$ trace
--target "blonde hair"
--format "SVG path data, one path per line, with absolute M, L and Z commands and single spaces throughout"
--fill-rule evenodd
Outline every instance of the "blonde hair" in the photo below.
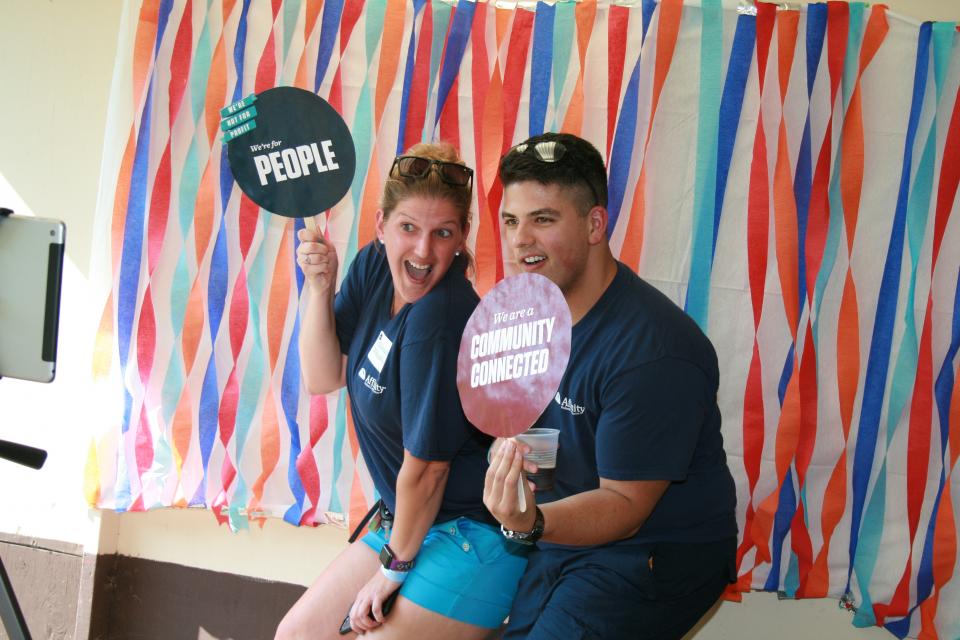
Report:
M 471 219 L 472 188 L 468 186 L 457 186 L 446 183 L 440 177 L 437 171 L 431 169 L 424 178 L 410 178 L 391 173 L 386 180 L 380 206 L 383 211 L 383 217 L 385 221 L 401 201 L 414 196 L 424 196 L 444 199 L 453 204 L 459 216 L 461 230 L 465 232 Z M 455 147 L 445 142 L 415 144 L 403 154 L 459 164 L 466 166 Z

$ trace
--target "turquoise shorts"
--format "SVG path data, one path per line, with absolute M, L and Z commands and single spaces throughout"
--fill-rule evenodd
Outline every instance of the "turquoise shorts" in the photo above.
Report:
M 414 567 L 400 589 L 400 595 L 422 607 L 453 619 L 489 629 L 498 628 L 509 614 L 520 578 L 526 568 L 528 547 L 506 540 L 496 527 L 465 518 L 459 518 L 431 526 L 423 542 Z M 377 553 L 389 539 L 389 530 L 381 529 L 367 534 L 361 540 Z

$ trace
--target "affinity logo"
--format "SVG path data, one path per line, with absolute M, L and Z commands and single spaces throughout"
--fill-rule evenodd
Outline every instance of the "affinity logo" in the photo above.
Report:
M 365 386 L 378 395 L 383 393 L 386 388 L 383 386 L 379 385 L 378 380 L 371 375 L 367 375 L 365 368 L 361 367 L 358 371 L 358 375 L 363 381 Z
M 558 392 L 555 397 L 555 401 L 559 405 L 561 409 L 569 412 L 573 415 L 576 416 L 582 415 L 585 411 L 585 407 L 577 404 L 568 398 L 562 398 Z

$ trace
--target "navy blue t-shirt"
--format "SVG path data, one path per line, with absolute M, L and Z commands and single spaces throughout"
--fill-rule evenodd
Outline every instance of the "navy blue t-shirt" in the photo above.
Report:
M 554 491 L 538 493 L 537 501 L 541 504 L 600 487 L 599 477 L 618 481 L 667 480 L 672 482 L 636 536 L 615 544 L 659 542 L 709 542 L 737 536 L 735 487 L 726 462 L 720 429 L 721 419 L 716 399 L 719 376 L 715 349 L 694 321 L 658 290 L 620 263 L 614 280 L 591 310 L 573 328 L 570 360 L 555 399 L 535 425 L 561 429 Z
M 484 521 L 492 519 L 482 503 L 487 450 L 492 439 L 478 431 L 464 417 L 456 384 L 457 358 L 462 331 L 480 299 L 456 263 L 433 289 L 413 304 L 405 304 L 391 319 L 390 314 L 394 290 L 389 266 L 382 246 L 376 240 L 358 252 L 335 299 L 336 329 L 342 352 L 347 355 L 346 383 L 360 447 L 376 488 L 391 512 L 396 508 L 396 482 L 405 449 L 420 460 L 452 462 L 436 523 L 463 516 Z

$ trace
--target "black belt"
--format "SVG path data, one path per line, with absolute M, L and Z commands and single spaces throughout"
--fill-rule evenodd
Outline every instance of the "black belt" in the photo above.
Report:
M 377 515 L 377 520 L 375 521 L 376 527 L 371 527 L 371 530 L 390 529 L 392 526 L 393 516 L 381 498 L 371 508 L 362 519 L 350 536 L 348 541 L 352 543 L 359 537 L 365 526 Z

